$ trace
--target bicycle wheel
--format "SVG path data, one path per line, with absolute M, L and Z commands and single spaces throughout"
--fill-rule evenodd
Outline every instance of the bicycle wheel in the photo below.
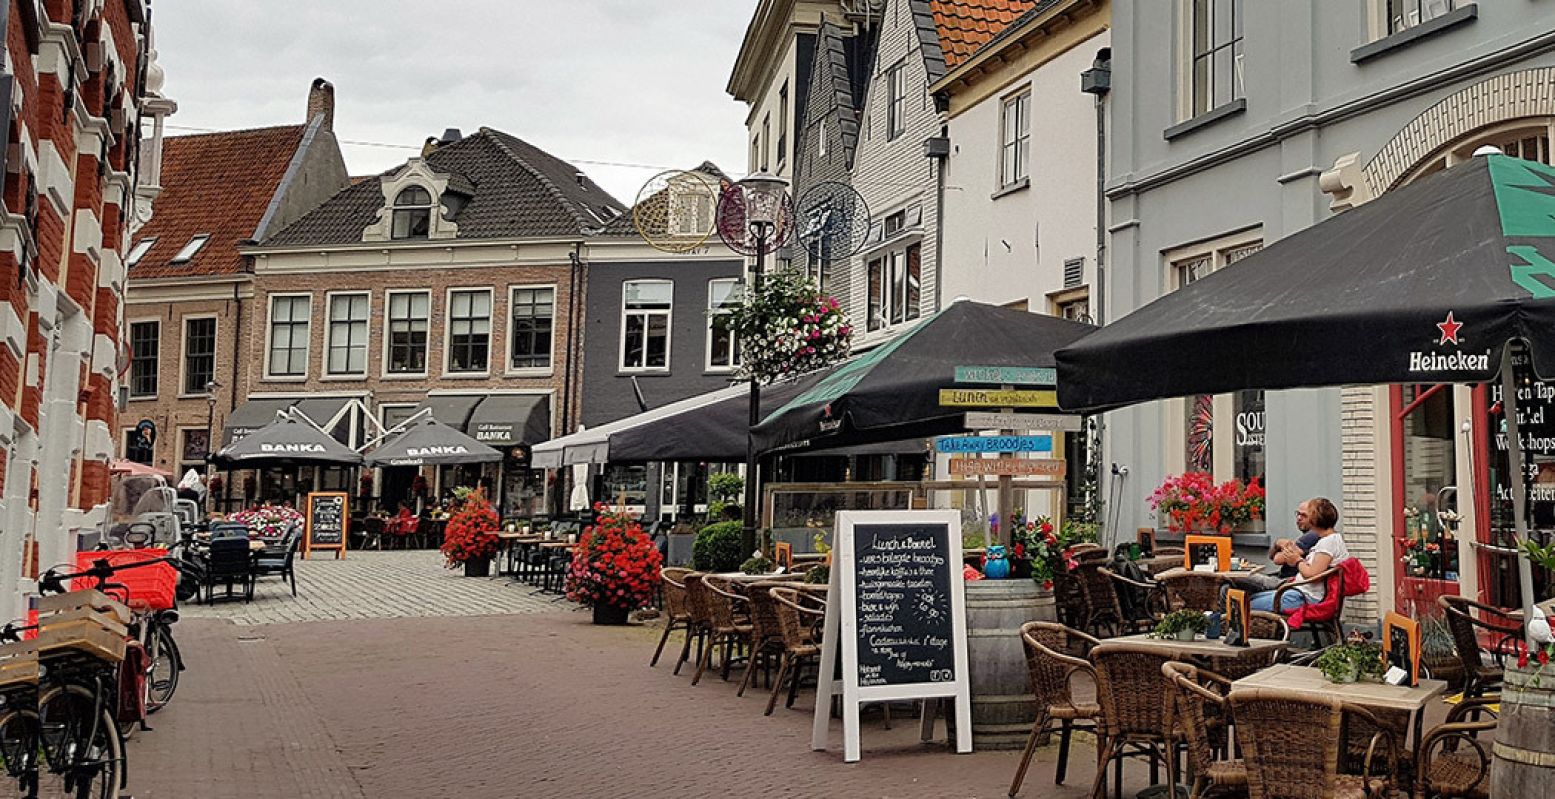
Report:
M 22 796 L 35 796 L 38 764 L 38 721 L 36 713 L 29 710 L 0 712 L 0 762 L 3 766 L 4 776 L 17 782 Z
M 177 690 L 181 661 L 179 651 L 168 626 L 158 626 L 151 640 L 151 647 L 148 653 L 148 670 L 146 682 L 146 710 L 148 715 L 157 711 L 170 702 Z
M 41 747 L 47 768 L 40 771 L 40 795 L 69 797 L 73 799 L 116 799 L 122 786 L 124 764 L 123 741 L 110 709 L 99 703 L 93 691 L 82 685 L 68 685 L 51 689 L 40 698 L 38 713 Z

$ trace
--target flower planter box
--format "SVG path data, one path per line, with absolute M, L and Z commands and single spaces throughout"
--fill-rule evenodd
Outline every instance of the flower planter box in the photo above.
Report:
M 463 561 L 464 576 L 469 577 L 488 577 L 490 573 L 491 558 L 482 558 Z
M 625 607 L 597 604 L 592 607 L 593 623 L 597 625 L 613 625 L 617 626 L 627 624 L 630 611 Z

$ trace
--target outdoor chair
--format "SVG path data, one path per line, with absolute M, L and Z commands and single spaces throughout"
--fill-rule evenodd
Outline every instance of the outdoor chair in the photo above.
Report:
M 678 567 L 661 568 L 661 595 L 665 621 L 664 630 L 650 662 L 650 667 L 655 667 L 673 630 L 684 630 L 688 647 L 692 634 L 691 616 L 687 601 L 684 577 L 692 570 Z
M 1502 681 L 1505 655 L 1516 647 L 1522 638 L 1522 625 L 1513 617 L 1501 610 L 1460 596 L 1442 595 L 1437 598 L 1438 607 L 1442 610 L 1464 672 L 1463 690 L 1465 698 L 1477 698 L 1498 687 Z M 1485 651 L 1481 644 L 1482 630 L 1494 642 L 1490 650 L 1491 662 L 1487 663 L 1484 657 Z
M 805 666 L 817 660 L 820 654 L 820 630 L 824 622 L 826 601 L 825 593 L 810 587 L 797 585 L 793 587 L 772 588 L 767 590 L 774 601 L 784 642 L 784 649 L 777 676 L 774 680 L 764 715 L 771 716 L 786 677 L 789 683 L 789 693 L 786 706 L 791 707 L 795 701 Z
M 780 662 L 784 649 L 781 625 L 777 613 L 776 601 L 771 598 L 770 589 L 785 587 L 803 575 L 793 575 L 756 582 L 747 586 L 745 595 L 749 612 L 751 630 L 749 636 L 747 664 L 736 696 L 742 696 L 751 682 L 755 670 L 759 663 L 768 668 L 775 660 Z M 770 667 L 766 675 L 770 678 Z
M 711 623 L 706 596 L 707 590 L 702 581 L 707 573 L 693 571 L 685 574 L 684 581 L 686 592 L 687 608 L 690 615 L 690 630 L 679 661 L 673 673 L 678 675 L 681 667 L 689 659 L 692 640 L 696 641 L 696 652 L 693 663 L 700 663 L 705 649 L 711 646 L 709 636 L 711 629 Z
M 1333 602 L 1332 613 L 1324 618 L 1314 619 L 1306 612 L 1300 628 L 1309 631 L 1313 639 L 1313 650 L 1345 640 L 1342 622 L 1345 597 L 1344 571 L 1338 565 L 1313 576 L 1288 582 L 1277 589 L 1273 598 L 1273 608 L 1283 608 L 1282 601 L 1285 592 L 1298 590 L 1298 586 L 1322 582 L 1325 586 L 1325 603 Z M 1309 608 L 1318 606 L 1309 604 Z
M 1479 738 L 1480 734 L 1493 731 L 1496 726 L 1494 707 L 1500 700 L 1496 695 L 1474 699 L 1466 699 L 1449 712 L 1446 722 L 1427 731 L 1417 745 L 1414 756 L 1415 776 L 1414 797 L 1420 799 L 1431 797 L 1448 797 L 1458 799 L 1488 799 L 1492 761 L 1487 743 Z M 1476 720 L 1481 713 L 1490 715 L 1490 720 Z M 1477 718 L 1473 721 L 1465 721 L 1471 714 Z
M 1054 781 L 1061 785 L 1065 779 L 1072 732 L 1077 729 L 1094 732 L 1100 707 L 1093 702 L 1076 702 L 1072 688 L 1072 681 L 1076 673 L 1083 673 L 1094 682 L 1094 669 L 1089 662 L 1075 655 L 1076 647 L 1085 650 L 1098 644 L 1098 640 L 1082 632 L 1052 622 L 1029 622 L 1022 625 L 1020 633 L 1025 652 L 1029 679 L 1036 701 L 1037 716 L 1009 791 L 1011 797 L 1018 794 L 1036 748 L 1045 744 L 1051 733 L 1050 726 L 1055 720 L 1060 724 L 1060 746 Z
M 250 531 L 246 525 L 234 522 L 222 522 L 211 525 L 210 536 L 211 541 L 226 538 L 238 538 L 249 539 Z
M 1286 797 L 1332 797 L 1338 799 L 1385 796 L 1396 782 L 1392 775 L 1399 762 L 1397 739 L 1369 710 L 1330 698 L 1292 690 L 1262 688 L 1235 690 L 1228 695 L 1239 743 L 1243 747 L 1250 799 L 1282 799 Z M 1356 720 L 1365 721 L 1376 731 L 1368 740 L 1360 776 L 1341 773 L 1341 737 L 1347 723 L 1353 725 Z M 1372 765 L 1379 757 L 1389 764 L 1389 773 L 1381 778 L 1372 776 Z
M 1184 741 L 1193 776 L 1189 799 L 1199 799 L 1212 787 L 1245 790 L 1248 783 L 1246 764 L 1240 759 L 1219 759 L 1226 747 L 1229 707 L 1226 695 L 1230 688 L 1231 679 L 1184 663 L 1172 661 L 1163 665 L 1163 674 L 1169 682 L 1175 721 L 1174 732 Z
M 386 519 L 378 516 L 367 516 L 362 521 L 360 528 L 362 532 L 361 545 L 362 550 L 371 547 L 381 550 L 383 545 L 383 538 L 385 533 Z
M 205 577 L 206 603 L 211 604 L 215 602 L 214 590 L 217 585 L 225 585 L 227 598 L 232 598 L 234 584 L 243 588 L 243 597 L 245 602 L 252 599 L 255 578 L 254 561 L 247 536 L 241 538 L 229 537 L 212 540 L 207 557 Z
M 749 642 L 752 629 L 747 608 L 747 598 L 735 591 L 729 578 L 706 573 L 702 578 L 703 598 L 708 611 L 710 635 L 691 684 L 696 686 L 709 664 L 714 650 L 721 643 L 723 650 L 720 662 L 721 677 L 727 682 L 731 665 L 741 647 Z
M 1166 596 L 1160 583 L 1150 579 L 1140 580 L 1131 578 L 1104 566 L 1099 572 L 1111 580 L 1115 598 L 1118 603 L 1118 613 L 1126 629 L 1138 631 L 1151 629 L 1167 611 Z
M 254 562 L 255 578 L 273 575 L 280 576 L 284 582 L 289 583 L 292 596 L 296 596 L 295 559 L 303 531 L 294 527 L 287 532 L 280 545 L 273 550 L 268 549 L 258 555 Z
M 1212 657 L 1209 661 L 1215 673 L 1233 681 L 1246 677 L 1276 664 L 1282 653 L 1276 649 L 1261 657 Z M 1248 635 L 1251 638 L 1284 641 L 1289 641 L 1290 633 L 1289 625 L 1280 614 L 1262 611 L 1250 611 Z
M 1163 586 L 1170 610 L 1175 611 L 1184 609 L 1205 612 L 1220 611 L 1220 590 L 1225 581 L 1224 575 L 1211 572 L 1182 571 L 1158 577 L 1158 581 Z
M 1080 628 L 1094 633 L 1099 637 L 1110 637 L 1117 634 L 1126 622 L 1113 582 L 1105 571 L 1106 555 L 1103 550 L 1095 550 L 1101 553 L 1101 558 L 1082 559 L 1073 571 L 1082 602 L 1083 612 Z
M 1114 793 L 1122 799 L 1123 765 L 1125 759 L 1132 757 L 1149 758 L 1152 784 L 1157 782 L 1159 764 L 1165 761 L 1168 785 L 1176 785 L 1176 766 L 1169 749 L 1169 716 L 1166 703 L 1167 687 L 1162 668 L 1169 659 L 1156 650 L 1123 643 L 1102 642 L 1091 651 L 1100 711 L 1097 727 L 1098 765 L 1092 794 L 1104 798 L 1108 764 L 1114 765 Z

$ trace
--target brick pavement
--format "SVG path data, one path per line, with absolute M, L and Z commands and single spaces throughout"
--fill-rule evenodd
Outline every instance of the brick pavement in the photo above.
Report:
M 186 618 L 220 618 L 244 625 L 331 620 L 533 613 L 558 609 L 547 596 L 530 596 L 531 589 L 503 579 L 464 578 L 461 572 L 442 568 L 442 557 L 436 550 L 410 550 L 402 551 L 354 551 L 338 561 L 332 553 L 319 553 L 311 560 L 296 559 L 298 597 L 292 598 L 289 586 L 275 576 L 259 580 L 253 602 L 229 601 L 210 606 L 189 604 L 180 607 Z

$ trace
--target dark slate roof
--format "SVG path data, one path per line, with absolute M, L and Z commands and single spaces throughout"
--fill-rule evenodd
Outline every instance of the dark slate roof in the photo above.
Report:
M 632 213 L 629 211 L 619 216 L 604 227 L 600 235 L 608 237 L 614 236 L 629 237 L 639 235 L 632 217 Z M 689 171 L 702 173 L 711 177 L 717 187 L 733 180 L 716 165 L 710 161 L 705 161 Z M 661 192 L 644 199 L 641 204 L 646 205 L 661 201 Z
M 585 235 L 599 230 L 626 208 L 573 166 L 511 135 L 485 127 L 475 134 L 432 151 L 424 159 L 432 171 L 450 175 L 450 188 L 469 194 L 469 200 L 454 218 L 460 240 Z M 365 179 L 345 189 L 291 225 L 261 243 L 266 246 L 323 245 L 360 243 L 363 230 L 374 222 L 384 202 L 380 180 Z M 402 166 L 383 174 L 396 174 Z
M 843 145 L 844 163 L 850 167 L 853 163 L 859 132 L 858 113 L 859 105 L 854 98 L 862 96 L 862 92 L 855 94 L 854 88 L 858 83 L 857 77 L 866 70 L 867 60 L 851 57 L 848 39 L 860 37 L 844 37 L 842 30 L 825 18 L 820 29 L 815 68 L 822 71 L 831 88 L 832 95 L 831 102 L 827 103 L 820 98 L 812 98 L 812 102 L 819 102 L 837 108 L 839 133 Z
M 920 49 L 926 66 L 928 83 L 932 85 L 946 74 L 946 59 L 942 49 L 939 31 L 930 0 L 909 0 L 910 6 L 917 31 Z

